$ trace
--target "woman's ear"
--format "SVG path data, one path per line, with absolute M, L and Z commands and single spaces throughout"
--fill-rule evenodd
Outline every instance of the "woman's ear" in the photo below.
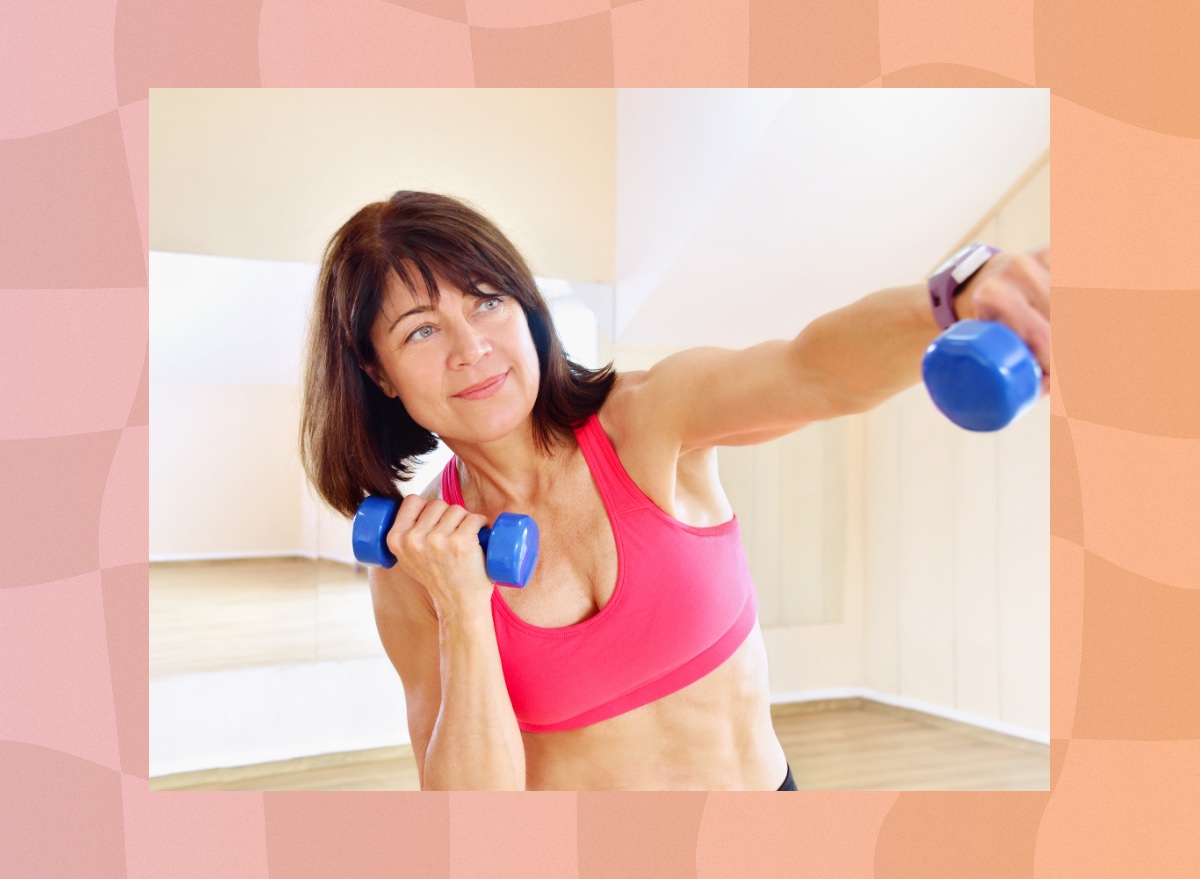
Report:
M 381 375 L 377 368 L 373 365 L 363 363 L 361 366 L 364 371 L 369 377 L 380 389 L 387 397 L 394 398 L 398 397 L 398 395 L 385 377 Z

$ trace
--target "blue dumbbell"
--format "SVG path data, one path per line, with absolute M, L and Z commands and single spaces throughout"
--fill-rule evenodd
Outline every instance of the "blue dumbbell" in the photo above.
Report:
M 492 581 L 504 585 L 523 587 L 528 583 L 537 560 L 539 545 L 539 530 L 531 516 L 509 513 L 501 513 L 491 528 L 485 527 L 479 531 L 479 541 L 485 553 L 487 574 Z M 355 558 L 361 563 L 389 568 L 396 564 L 396 558 L 387 548 L 386 537 L 395 521 L 399 508 L 397 500 L 368 495 L 360 505 L 354 518 L 352 530 L 352 545 Z
M 1030 408 L 1039 398 L 1042 379 L 1041 367 L 1024 341 L 1006 325 L 994 321 L 962 320 L 945 330 L 926 350 L 922 364 L 924 382 L 936 407 L 957 425 L 971 431 L 993 431 L 1002 429 Z

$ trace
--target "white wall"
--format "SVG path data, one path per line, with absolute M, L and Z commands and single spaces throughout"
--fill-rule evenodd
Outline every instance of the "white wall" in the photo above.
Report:
M 525 255 L 534 274 L 612 284 L 614 267 L 615 153 L 615 91 L 611 89 L 300 89 L 232 89 L 154 88 L 150 94 L 150 249 L 303 263 L 315 261 L 334 231 L 359 208 L 401 189 L 431 190 L 465 198 L 491 216 Z
M 292 555 L 306 550 L 299 508 L 302 481 L 296 442 L 302 344 L 317 270 L 312 265 L 150 251 L 150 560 Z
M 999 203 L 1011 186 L 1049 150 L 1049 94 L 1044 89 L 804 89 L 792 90 L 620 89 L 617 104 L 617 342 L 624 345 L 743 347 L 799 329 L 816 317 L 874 290 L 911 283 L 938 264 L 946 249 Z
M 976 434 L 954 428 L 934 410 L 923 387 L 918 385 L 866 416 L 865 503 L 866 555 L 864 653 L 866 686 L 887 693 L 940 705 L 1049 735 L 1049 403 L 1045 398 L 1014 424 L 996 434 Z M 1009 250 L 1027 250 L 1049 241 L 1049 165 L 1044 165 L 977 237 Z

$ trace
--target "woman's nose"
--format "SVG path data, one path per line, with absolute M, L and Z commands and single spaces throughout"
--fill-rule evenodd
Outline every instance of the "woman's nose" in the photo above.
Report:
M 457 326 L 454 336 L 454 343 L 451 353 L 452 360 L 455 366 L 470 366 L 477 362 L 492 349 L 490 344 L 484 335 L 479 332 L 468 322 L 464 321 Z

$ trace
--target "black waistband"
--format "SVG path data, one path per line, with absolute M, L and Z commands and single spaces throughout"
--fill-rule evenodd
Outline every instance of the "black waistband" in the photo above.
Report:
M 794 791 L 798 790 L 789 762 L 787 769 L 787 773 L 785 778 L 778 790 L 783 791 L 787 790 Z

